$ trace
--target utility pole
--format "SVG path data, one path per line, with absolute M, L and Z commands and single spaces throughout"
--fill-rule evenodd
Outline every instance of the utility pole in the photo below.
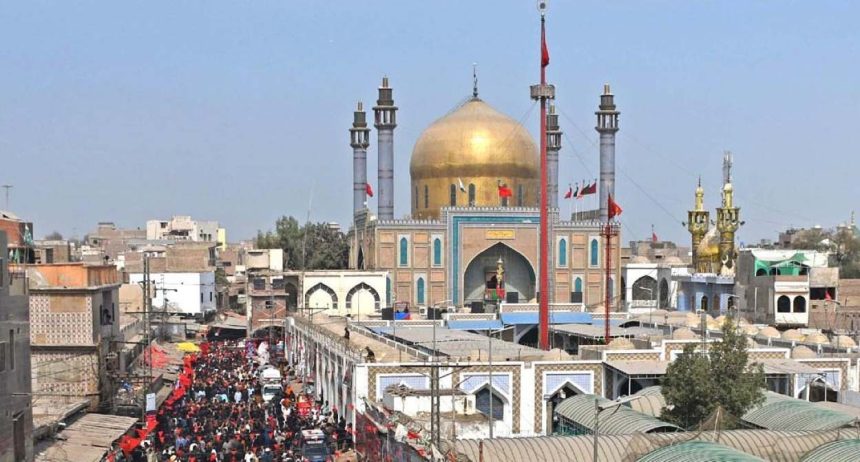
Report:
M 1 187 L 5 189 L 5 208 L 8 212 L 9 208 L 9 195 L 10 189 L 14 187 L 14 186 L 9 184 L 5 184 Z

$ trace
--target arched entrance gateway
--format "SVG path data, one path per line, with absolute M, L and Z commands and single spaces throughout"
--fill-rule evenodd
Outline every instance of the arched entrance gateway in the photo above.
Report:
M 521 302 L 526 302 L 535 298 L 535 271 L 527 259 L 517 251 L 502 243 L 497 243 L 475 256 L 468 265 L 464 274 L 464 304 L 468 305 L 474 302 L 481 302 L 488 298 L 492 299 L 492 294 L 497 293 L 498 282 L 497 277 L 498 263 L 501 258 L 504 271 L 503 280 L 504 292 L 509 299 L 515 298 Z

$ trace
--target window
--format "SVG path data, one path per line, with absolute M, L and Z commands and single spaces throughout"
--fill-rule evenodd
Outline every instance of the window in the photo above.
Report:
M 791 312 L 791 302 L 788 296 L 783 295 L 778 298 L 777 303 L 777 311 L 781 313 L 787 313 Z
M 414 200 L 414 208 L 417 210 L 419 206 L 419 195 L 418 186 L 415 186 L 414 189 L 414 196 L 413 194 Z
M 416 303 L 419 305 L 423 305 L 425 302 L 425 283 L 423 278 L 419 277 L 416 283 Z
M 700 309 L 704 311 L 707 311 L 709 307 L 708 304 L 708 298 L 707 296 L 703 296 L 701 299 L 700 305 Z
M 0 342 L 0 372 L 1 372 L 5 371 L 6 367 L 6 356 L 7 342 Z
M 259 278 L 253 278 L 253 289 L 256 290 L 264 290 L 266 284 L 265 279 L 257 277 Z
M 213 292 L 210 291 L 209 294 L 209 301 L 212 302 L 213 300 Z
M 504 415 L 504 409 L 505 405 L 503 400 L 496 394 L 491 392 L 489 388 L 485 387 L 477 393 L 475 397 L 477 410 L 486 415 L 490 415 L 490 400 L 491 398 L 493 403 L 492 416 L 492 420 L 502 420 Z
M 401 237 L 399 244 L 399 266 L 408 266 L 408 241 L 406 237 Z
M 806 313 L 806 301 L 805 297 L 801 296 L 796 296 L 793 301 L 793 311 L 796 313 Z
M 558 266 L 566 266 L 567 262 L 567 246 L 566 239 L 560 239 L 558 247 Z
M 597 239 L 592 239 L 590 246 L 590 266 L 594 267 L 598 266 L 599 262 L 599 245 Z
M 451 207 L 455 207 L 457 204 L 457 186 L 453 184 L 451 184 L 449 188 L 449 203 Z
M 583 303 L 583 283 L 581 277 L 576 277 L 574 281 L 574 289 L 571 296 L 571 303 Z
M 469 184 L 468 189 L 468 205 L 471 206 L 475 206 L 476 200 L 476 188 L 474 184 Z
M 441 266 L 442 262 L 442 244 L 441 239 L 435 237 L 433 244 L 433 266 Z
M 203 292 L 200 292 L 200 303 L 203 303 L 204 301 L 204 296 Z
M 424 188 L 424 209 L 429 208 L 429 187 L 425 183 Z
M 386 277 L 386 306 L 391 306 L 391 292 L 392 286 L 390 277 Z
M 517 206 L 523 206 L 524 200 L 524 193 L 523 184 L 522 186 L 521 184 L 517 186 Z

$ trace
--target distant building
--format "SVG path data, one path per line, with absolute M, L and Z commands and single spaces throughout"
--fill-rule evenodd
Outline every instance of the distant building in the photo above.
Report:
M 32 354 L 32 385 L 34 393 L 52 397 L 56 402 L 71 403 L 84 399 L 89 401 L 91 409 L 96 409 L 103 400 L 112 395 L 113 386 L 108 379 L 119 365 L 115 360 L 118 342 L 122 341 L 118 310 L 120 278 L 114 265 L 88 265 L 81 263 L 33 265 L 27 267 L 30 292 L 30 342 Z
M 0 230 L 0 402 L 2 406 L 0 422 L 0 461 L 16 461 L 33 460 L 33 440 L 32 436 L 33 422 L 31 402 L 31 363 L 29 339 L 30 331 L 26 289 L 23 283 L 24 273 L 11 273 L 8 266 L 7 234 Z M 13 276 L 18 280 L 13 285 Z
M 100 222 L 95 230 L 87 234 L 84 245 L 81 249 L 81 261 L 93 263 L 105 263 L 105 256 L 110 261 L 115 260 L 118 254 L 125 251 L 131 247 L 133 242 L 138 242 L 146 239 L 146 231 L 139 229 L 124 229 L 118 228 L 113 222 Z
M 808 250 L 783 250 L 745 249 L 740 252 L 736 285 L 736 292 L 744 302 L 740 305 L 745 317 L 756 322 L 780 326 L 808 326 L 813 305 L 824 309 L 829 300 L 832 308 L 838 296 L 839 268 L 828 266 L 829 254 Z
M 169 220 L 148 220 L 146 224 L 146 239 L 151 240 L 173 240 L 177 241 L 184 240 L 210 242 L 218 242 L 220 246 L 227 242 L 219 242 L 219 232 L 226 240 L 226 231 L 220 228 L 217 221 L 202 221 L 194 220 L 189 216 L 174 216 Z
M 35 243 L 35 261 L 38 264 L 69 263 L 77 260 L 75 254 L 75 248 L 71 241 L 65 240 L 37 240 Z

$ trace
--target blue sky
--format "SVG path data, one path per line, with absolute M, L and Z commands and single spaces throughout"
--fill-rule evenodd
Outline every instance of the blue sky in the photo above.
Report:
M 356 100 L 372 103 L 382 74 L 390 77 L 399 111 L 395 135 L 396 215 L 409 213 L 408 163 L 413 144 L 422 129 L 471 93 L 471 63 L 478 62 L 481 98 L 537 131 L 537 111 L 528 97 L 528 86 L 538 79 L 539 24 L 534 1 L 247 1 L 49 2 L 36 0 L 0 3 L 0 183 L 13 185 L 10 209 L 35 222 L 37 237 L 54 230 L 81 236 L 100 220 L 141 228 L 148 218 L 182 214 L 222 221 L 233 240 L 249 237 L 281 215 L 305 216 L 312 201 L 311 220 L 349 221 L 351 210 L 351 155 L 347 132 Z M 561 160 L 561 190 L 567 182 L 596 177 L 598 163 L 593 114 L 603 82 L 611 82 L 622 115 L 618 143 L 618 200 L 624 208 L 625 240 L 649 237 L 652 223 L 661 238 L 689 241 L 680 223 L 687 216 L 697 175 L 702 174 L 709 209 L 718 206 L 722 150 L 734 151 L 737 201 L 746 222 L 739 239 L 751 242 L 788 226 L 835 225 L 860 203 L 860 47 L 857 29 L 860 3 L 849 1 L 555 1 L 549 5 L 548 40 L 552 60 L 547 76 L 556 85 L 564 139 Z M 369 175 L 375 185 L 376 149 L 370 146 Z

